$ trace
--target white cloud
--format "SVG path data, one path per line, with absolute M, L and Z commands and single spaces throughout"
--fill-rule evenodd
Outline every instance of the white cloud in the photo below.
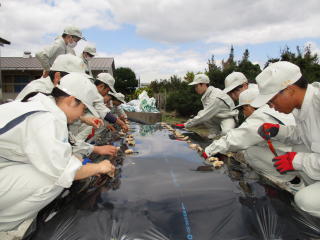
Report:
M 314 42 L 308 41 L 310 42 L 306 42 L 304 45 L 306 48 L 306 46 L 310 46 L 310 49 L 312 53 L 316 53 L 320 58 L 320 47 Z
M 167 45 L 164 50 L 153 48 L 141 50 L 127 50 L 121 53 L 105 55 L 114 57 L 116 66 L 129 66 L 139 75 L 144 83 L 157 78 L 166 78 L 174 74 L 182 76 L 188 71 L 204 71 L 209 54 L 222 55 L 229 51 L 230 44 L 253 44 L 266 42 L 287 40 L 320 36 L 320 28 L 317 26 L 320 20 L 320 5 L 318 0 L 306 0 L 299 4 L 290 0 L 244 0 L 238 1 L 228 0 L 92 0 L 9 0 L 2 2 L 0 9 L 0 37 L 10 40 L 12 44 L 1 49 L 3 56 L 22 56 L 24 49 L 34 53 L 51 43 L 54 37 L 61 34 L 64 27 L 68 25 L 75 25 L 83 29 L 89 29 L 93 27 L 108 30 L 120 29 L 123 23 L 135 26 L 138 35 L 158 42 L 163 42 L 177 45 L 182 42 L 202 41 L 208 49 L 212 43 L 223 43 L 222 47 L 209 50 L 207 55 L 203 55 L 193 50 L 187 51 Z M 78 52 L 84 47 L 85 42 L 81 41 L 77 48 Z M 314 44 L 314 51 L 319 52 L 319 47 Z M 110 51 L 115 53 L 117 49 Z M 130 48 L 130 38 L 128 44 Z
M 271 41 L 295 39 L 295 38 L 320 37 L 320 30 L 317 25 L 320 19 L 319 11 L 320 7 L 318 0 L 306 0 L 301 4 L 288 0 L 279 1 L 277 0 L 244 0 L 240 1 L 228 0 L 160 0 L 110 0 L 111 9 L 114 14 L 115 18 L 118 22 L 134 24 L 137 28 L 137 33 L 142 36 L 157 41 L 174 43 L 179 42 L 203 40 L 207 42 L 232 43 L 259 43 Z
M 210 51 L 211 54 L 216 55 L 223 55 L 230 52 L 230 46 L 225 46 L 221 47 L 215 48 Z
M 318 0 L 305 0 L 302 5 L 294 3 L 290 0 L 279 1 L 275 0 L 243 0 L 239 1 L 229 0 L 99 0 L 23 0 L 9 0 L 2 3 L 0 10 L 0 35 L 9 39 L 14 39 L 15 46 L 35 47 L 29 42 L 34 42 L 34 39 L 38 39 L 37 45 L 47 43 L 49 34 L 60 34 L 65 25 L 76 25 L 83 29 L 94 27 L 98 27 L 102 29 L 118 29 L 123 23 L 135 25 L 138 35 L 159 42 L 176 43 L 201 40 L 208 43 L 214 42 L 231 44 L 259 43 L 263 42 L 301 38 L 320 37 L 320 29 L 317 25 L 320 20 L 320 5 Z
M 82 29 L 93 27 L 99 27 L 103 29 L 116 29 L 120 26 L 113 21 L 108 1 L 100 0 L 89 1 L 83 0 L 58 0 L 54 1 L 28 0 L 23 1 L 17 0 L 9 0 L 1 4 L 0 11 L 0 36 L 11 41 L 11 45 L 7 46 L 4 52 L 7 56 L 10 55 L 21 56 L 24 49 L 35 52 L 43 48 L 43 46 L 49 44 L 56 35 L 61 35 L 65 26 L 74 25 Z
M 167 49 L 161 50 L 151 48 L 143 50 L 140 51 L 136 50 L 132 50 L 124 52 L 120 54 L 116 54 L 104 53 L 105 56 L 114 56 L 115 60 L 115 63 L 117 67 L 123 66 L 132 68 L 141 80 L 141 82 L 149 82 L 156 79 L 163 79 L 168 78 L 174 74 L 183 77 L 187 71 L 196 71 L 194 72 L 202 71 L 206 68 L 207 56 L 200 55 L 199 53 L 191 51 L 182 51 L 178 49 L 174 48 Z

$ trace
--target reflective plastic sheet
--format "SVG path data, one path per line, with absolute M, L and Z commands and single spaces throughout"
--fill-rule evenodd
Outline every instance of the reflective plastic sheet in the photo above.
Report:
M 202 162 L 201 158 L 197 152 L 189 148 L 187 142 L 175 140 L 169 137 L 171 133 L 157 125 L 148 125 L 132 124 L 136 146 L 132 147 L 137 154 L 125 156 L 124 161 L 119 161 L 119 172 L 116 186 L 106 184 L 99 188 L 93 188 L 74 194 L 66 200 L 56 203 L 53 217 L 38 221 L 37 228 L 31 239 L 71 239 L 144 240 L 185 240 L 197 239 L 201 240 L 252 239 L 308 239 L 317 235 L 317 223 L 313 230 L 306 224 L 301 224 L 301 215 L 291 206 L 292 197 L 273 188 L 262 184 L 256 179 L 232 178 L 228 166 L 209 172 L 194 171 Z M 193 133 L 185 132 L 195 142 L 205 145 L 210 144 Z M 53 211 L 50 205 L 44 212 Z

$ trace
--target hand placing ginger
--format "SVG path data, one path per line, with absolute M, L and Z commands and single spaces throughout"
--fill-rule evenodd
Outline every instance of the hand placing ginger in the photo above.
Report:
M 102 119 L 95 117 L 91 116 L 93 117 L 87 116 L 83 116 L 79 118 L 81 119 L 80 120 L 88 125 L 89 125 L 95 128 L 99 128 L 99 127 L 104 125 L 104 123 Z
M 87 178 L 93 176 L 99 176 L 102 174 L 106 174 L 110 176 L 110 177 L 114 177 L 115 170 L 115 166 L 108 160 L 104 160 L 98 163 L 87 163 L 87 164 L 80 167 L 77 171 L 75 176 L 75 180 L 78 180 Z
M 94 146 L 93 151 L 93 152 L 98 154 L 101 155 L 106 155 L 115 156 L 117 153 L 117 149 L 118 151 L 117 147 L 110 145 L 104 145 L 102 146 Z

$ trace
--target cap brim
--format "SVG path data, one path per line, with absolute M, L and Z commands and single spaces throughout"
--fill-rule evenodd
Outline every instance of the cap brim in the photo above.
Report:
M 234 84 L 222 90 L 224 93 L 227 93 L 231 91 L 237 87 L 237 86 L 241 86 L 240 85 L 236 83 L 237 84 Z
M 108 85 L 110 88 L 112 92 L 113 93 L 117 93 L 113 86 Z
M 240 105 L 235 106 L 232 110 L 238 109 L 238 108 L 243 106 L 247 104 L 238 104 Z
M 199 83 L 197 82 L 192 82 L 187 85 L 195 85 Z
M 100 118 L 100 116 L 93 106 L 86 103 L 84 103 L 90 112 L 95 116 Z
M 258 108 L 268 103 L 278 92 L 274 93 L 265 95 L 258 95 L 250 105 L 255 108 Z
M 235 82 L 230 86 L 224 89 L 223 90 L 224 93 L 227 93 L 231 91 L 237 87 L 242 85 L 247 82 L 243 81 L 242 82 L 238 80 L 239 81 Z

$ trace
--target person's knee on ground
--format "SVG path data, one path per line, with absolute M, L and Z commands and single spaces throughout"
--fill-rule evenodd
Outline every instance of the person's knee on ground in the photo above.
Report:
M 318 198 L 320 194 L 320 181 L 316 183 L 308 186 L 302 189 L 296 193 L 294 198 L 295 202 L 299 208 L 313 216 L 320 218 L 320 202 Z

